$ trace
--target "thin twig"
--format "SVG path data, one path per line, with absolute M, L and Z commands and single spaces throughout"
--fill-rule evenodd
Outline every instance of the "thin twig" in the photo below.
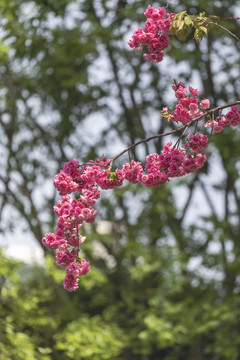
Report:
M 167 9 L 171 2 L 171 0 L 169 0 L 166 6 L 166 10 Z
M 191 124 L 192 123 L 188 123 L 183 130 L 182 134 L 180 135 L 177 141 L 173 147 L 174 149 L 180 144 L 180 140 L 182 139 L 186 132 L 188 128 Z
M 212 19 L 221 20 L 219 21 L 224 20 L 240 20 L 240 18 L 238 17 L 228 17 L 224 18 L 216 16 L 209 16 L 209 18 L 214 18 Z
M 128 155 L 129 159 L 129 163 L 131 163 L 131 152 L 129 150 Z
M 214 22 L 208 21 L 208 25 L 209 24 L 215 25 L 226 31 L 238 41 L 240 41 L 240 39 L 234 34 L 229 30 L 216 22 Z

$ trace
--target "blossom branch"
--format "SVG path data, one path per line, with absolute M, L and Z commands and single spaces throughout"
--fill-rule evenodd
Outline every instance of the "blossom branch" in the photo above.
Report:
M 214 113 L 220 110 L 236 105 L 240 105 L 240 100 L 239 100 L 237 101 L 220 106 L 214 108 L 204 112 L 204 113 L 193 119 L 188 123 L 183 125 L 180 127 L 171 131 L 161 134 L 154 135 L 141 140 L 134 144 L 133 144 L 125 149 L 115 156 L 113 157 L 108 166 L 109 170 L 111 170 L 114 161 L 137 146 L 155 139 L 157 139 L 174 134 L 180 131 L 184 131 L 181 137 L 185 134 L 186 130 L 193 124 L 199 120 L 206 116 Z
M 206 98 L 200 101 L 198 97 L 199 91 L 189 86 L 189 97 L 187 94 L 188 90 L 183 82 L 174 80 L 173 89 L 178 102 L 171 112 L 166 106 L 162 112 L 162 117 L 182 124 L 178 127 L 168 132 L 151 136 L 132 144 L 111 159 L 107 159 L 104 155 L 81 165 L 75 158 L 64 164 L 63 170 L 54 176 L 54 185 L 62 198 L 53 209 L 58 218 L 58 223 L 54 233 L 48 233 L 42 240 L 43 245 L 52 250 L 56 250 L 56 261 L 59 266 L 65 267 L 64 288 L 70 291 L 75 291 L 78 287 L 78 282 L 80 277 L 87 274 L 90 268 L 89 263 L 79 255 L 81 245 L 85 241 L 85 237 L 80 234 L 80 229 L 84 223 L 94 223 L 98 212 L 93 207 L 96 201 L 101 195 L 100 189 L 105 190 L 122 186 L 125 180 L 135 184 L 140 183 L 146 186 L 155 188 L 164 184 L 172 178 L 181 177 L 194 172 L 201 168 L 207 160 L 206 151 L 209 139 L 213 132 L 222 132 L 225 126 L 235 126 L 240 125 L 240 113 L 236 105 L 240 105 L 240 100 L 210 109 L 210 101 Z M 142 50 L 145 46 L 150 54 L 143 54 L 146 59 L 157 63 L 162 61 L 164 56 L 163 52 L 169 45 L 168 33 L 185 38 L 194 26 L 194 37 L 196 41 L 201 40 L 204 35 L 208 35 L 209 31 L 217 26 L 227 31 L 239 41 L 237 37 L 218 23 L 221 19 L 217 17 L 206 18 L 202 12 L 198 17 L 189 15 L 184 11 L 178 14 L 166 12 L 171 0 L 167 0 L 166 8 L 153 8 L 150 4 L 144 14 L 147 19 L 144 28 L 140 28 L 135 31 L 132 37 L 128 42 L 129 46 L 137 50 Z M 156 153 L 147 155 L 145 166 L 131 159 L 131 150 L 141 144 L 170 135 L 179 133 L 174 147 L 171 141 L 166 144 L 160 154 Z M 128 152 L 129 162 L 122 165 L 122 169 L 111 171 L 114 161 Z M 204 128 L 211 128 L 210 137 L 200 133 L 196 133 L 199 120 L 203 120 L 207 115 L 211 120 L 204 122 Z M 190 191 L 189 198 L 183 211 L 182 221 L 186 212 L 193 190 Z M 232 109 L 226 114 L 222 116 L 222 110 L 229 107 Z M 76 191 L 80 193 L 78 198 L 68 196 Z M 196 129 L 188 134 L 188 128 L 194 124 Z M 180 142 L 186 135 L 188 140 L 180 146 Z M 214 113 L 218 112 L 216 119 Z M 209 201 L 207 192 L 205 196 Z

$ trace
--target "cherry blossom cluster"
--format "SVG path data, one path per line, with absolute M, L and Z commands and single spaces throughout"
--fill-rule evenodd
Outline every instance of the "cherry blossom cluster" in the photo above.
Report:
M 202 135 L 198 134 L 195 135 L 189 134 L 196 137 L 194 142 L 188 142 L 181 148 L 175 148 L 172 146 L 172 142 L 168 142 L 164 147 L 160 154 L 155 153 L 151 154 L 146 157 L 146 164 L 144 170 L 140 162 L 130 161 L 132 162 L 122 165 L 125 172 L 125 179 L 133 183 L 141 183 L 148 187 L 158 187 L 162 184 L 166 183 L 170 178 L 183 176 L 191 172 L 193 172 L 202 167 L 206 159 L 206 155 L 202 154 L 203 150 L 203 146 L 207 148 L 206 141 L 207 137 L 202 140 Z M 192 154 L 188 153 L 183 147 L 196 149 L 195 142 L 202 152 Z
M 144 46 L 148 50 L 149 54 L 144 54 L 145 58 L 153 63 L 157 63 L 162 61 L 164 56 L 163 52 L 169 45 L 169 37 L 165 34 L 169 33 L 169 30 L 175 13 L 168 14 L 165 9 L 161 7 L 155 8 L 149 5 L 147 9 L 144 13 L 147 19 L 144 28 L 138 28 L 134 33 L 132 37 L 128 42 L 128 45 L 136 50 L 142 50 Z
M 56 257 L 56 261 L 59 266 L 66 267 L 66 275 L 64 281 L 64 286 L 67 290 L 72 291 L 76 290 L 78 286 L 79 277 L 88 273 L 90 266 L 86 260 L 79 258 L 80 246 L 86 240 L 79 232 L 83 222 L 90 223 L 94 223 L 97 213 L 93 207 L 95 200 L 100 197 L 100 192 L 99 188 L 104 189 L 110 189 L 123 184 L 124 178 L 124 171 L 119 169 L 114 172 L 109 171 L 107 168 L 109 161 L 105 158 L 95 160 L 95 162 L 91 161 L 81 167 L 78 161 L 74 159 L 66 163 L 63 170 L 54 177 L 54 185 L 58 191 L 61 198 L 58 202 L 57 206 L 54 206 L 54 211 L 58 218 L 58 223 L 54 233 L 48 233 L 42 240 L 43 245 L 52 250 L 57 250 Z M 68 195 L 76 191 L 80 193 L 79 199 L 72 198 Z
M 174 146 L 170 140 L 164 147 L 161 152 L 147 155 L 145 165 L 138 161 L 133 160 L 123 165 L 121 169 L 112 170 L 113 161 L 127 151 L 145 141 L 149 141 L 149 138 L 131 146 L 111 160 L 104 157 L 92 160 L 81 166 L 75 158 L 64 164 L 64 168 L 54 178 L 54 184 L 61 198 L 53 209 L 58 218 L 58 222 L 54 233 L 48 233 L 42 240 L 43 245 L 52 250 L 56 250 L 56 261 L 58 265 L 65 268 L 66 274 L 63 282 L 66 290 L 75 291 L 78 287 L 79 278 L 89 272 L 90 266 L 86 260 L 80 257 L 80 247 L 86 239 L 81 235 L 80 230 L 84 222 L 89 223 L 94 223 L 98 212 L 93 207 L 101 195 L 100 191 L 122 186 L 125 179 L 134 184 L 140 183 L 148 187 L 158 187 L 174 177 L 180 177 L 195 171 L 203 166 L 207 158 L 205 152 L 208 145 L 208 136 L 197 132 L 195 127 L 194 133 L 185 134 L 189 127 L 194 123 L 198 125 L 198 121 L 203 120 L 210 112 L 210 103 L 208 99 L 198 100 L 199 91 L 191 87 L 186 88 L 184 82 L 174 82 L 173 89 L 178 102 L 171 113 L 166 107 L 162 112 L 163 117 L 181 124 L 182 133 Z M 232 106 L 230 111 L 225 115 L 218 116 L 215 120 L 210 120 L 205 124 L 205 128 L 211 128 L 216 132 L 220 132 L 227 125 L 237 126 L 240 121 L 240 116 L 237 106 Z M 186 140 L 180 147 L 180 142 L 184 135 Z M 73 197 L 68 195 L 75 193 Z M 170 134 L 176 132 L 173 130 Z
M 174 85 L 172 87 L 175 93 L 175 97 L 176 97 L 178 101 L 176 105 L 174 110 L 170 112 L 167 107 L 163 108 L 162 115 L 169 118 L 170 120 L 186 124 L 190 123 L 193 119 L 198 118 L 198 121 L 203 120 L 206 115 L 204 111 L 210 108 L 210 103 L 209 99 L 204 99 L 200 101 L 198 98 L 199 92 L 198 90 L 191 87 L 191 86 L 187 89 L 184 83 L 175 81 Z M 240 116 L 239 111 L 237 106 L 232 106 L 230 111 L 225 115 L 217 116 L 215 120 L 210 120 L 205 123 L 205 128 L 211 128 L 214 132 L 218 133 L 223 131 L 224 127 L 229 125 L 236 126 L 240 123 Z M 194 150 L 200 153 L 204 152 L 197 148 L 199 146 L 195 143 L 200 141 L 200 138 L 190 134 L 189 137 L 189 147 Z M 201 146 L 204 150 L 207 146 L 207 140 L 206 136 L 202 135 L 201 138 Z M 190 94 L 188 96 L 188 89 Z
M 198 99 L 199 91 L 189 86 L 189 88 L 187 89 L 184 83 L 179 81 L 180 82 L 175 82 L 172 87 L 175 93 L 175 97 L 177 98 L 178 102 L 175 107 L 175 111 L 169 112 L 167 107 L 163 108 L 163 115 L 169 117 L 172 121 L 181 122 L 182 124 L 186 124 L 190 122 L 194 118 L 200 117 L 199 120 L 204 119 L 204 111 L 210 107 L 210 102 L 208 99 L 204 99 L 201 101 Z M 188 89 L 190 93 L 188 97 L 187 95 Z M 201 114 L 203 117 L 201 118 Z
M 235 127 L 236 126 L 240 123 L 240 115 L 237 106 L 232 106 L 230 111 L 225 115 L 223 115 L 216 117 L 216 120 L 209 120 L 204 126 L 207 128 L 212 128 L 215 133 L 219 133 L 223 131 L 224 129 L 224 127 L 231 125 Z

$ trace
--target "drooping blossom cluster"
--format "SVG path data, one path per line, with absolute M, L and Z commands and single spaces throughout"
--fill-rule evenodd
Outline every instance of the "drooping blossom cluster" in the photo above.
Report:
M 142 50 L 145 46 L 150 54 L 145 53 L 144 56 L 146 59 L 154 63 L 162 62 L 164 55 L 163 51 L 169 46 L 169 39 L 166 34 L 170 32 L 169 31 L 175 13 L 168 14 L 165 9 L 161 7 L 155 8 L 149 5 L 147 9 L 144 14 L 147 19 L 144 28 L 138 28 L 134 33 L 132 37 L 128 42 L 128 45 L 136 50 Z
M 101 196 L 100 189 L 104 190 L 122 186 L 125 180 L 135 184 L 140 183 L 148 187 L 158 187 L 174 177 L 180 177 L 195 171 L 203 166 L 206 160 L 205 151 L 208 145 L 208 136 L 195 131 L 194 133 L 182 134 L 174 146 L 171 141 L 166 144 L 161 152 L 147 155 L 145 166 L 140 162 L 132 160 L 128 163 L 123 164 L 122 168 L 111 172 L 112 161 L 104 157 L 92 160 L 81 166 L 75 158 L 64 164 L 64 168 L 54 178 L 54 184 L 61 198 L 53 209 L 58 218 L 58 222 L 54 233 L 48 233 L 42 240 L 43 245 L 52 250 L 56 250 L 56 261 L 58 265 L 65 268 L 66 274 L 63 282 L 66 290 L 75 291 L 78 287 L 79 278 L 89 272 L 90 266 L 86 260 L 80 257 L 80 247 L 86 239 L 79 233 L 84 222 L 93 224 L 98 213 L 93 207 L 96 201 Z M 207 113 L 210 106 L 209 99 L 198 100 L 198 90 L 189 87 L 190 96 L 187 95 L 188 91 L 183 82 L 174 82 L 173 89 L 178 102 L 172 113 L 165 107 L 162 112 L 163 116 L 178 123 L 182 123 L 185 129 L 198 120 L 203 120 Z M 209 120 L 204 127 L 211 128 L 216 132 L 220 132 L 227 125 L 237 126 L 240 121 L 240 116 L 237 106 L 232 106 L 230 111 L 225 115 L 218 116 L 215 120 Z M 186 140 L 180 147 L 180 141 L 185 136 Z M 78 197 L 69 195 L 78 192 Z
M 208 137 L 205 135 L 197 133 L 198 134 L 190 134 L 189 133 L 187 145 L 186 143 L 185 148 L 189 148 L 198 153 L 203 153 L 207 147 L 208 145 Z
M 76 158 L 64 164 L 64 169 L 54 177 L 54 185 L 58 191 L 61 198 L 56 206 L 54 206 L 54 211 L 58 218 L 58 223 L 54 233 L 48 233 L 42 240 L 43 245 L 47 247 L 51 250 L 57 250 L 56 257 L 56 261 L 59 266 L 66 267 L 66 275 L 64 281 L 64 286 L 67 290 L 72 291 L 76 290 L 78 286 L 79 277 L 88 273 L 90 268 L 89 264 L 86 260 L 79 258 L 80 246 L 86 240 L 79 232 L 83 222 L 90 223 L 94 223 L 97 213 L 93 206 L 95 203 L 96 199 L 100 198 L 100 189 L 110 189 L 123 184 L 125 174 L 123 170 L 118 169 L 112 173 L 107 167 L 109 161 L 104 157 L 95 161 L 90 161 L 82 167 L 79 163 Z M 80 192 L 79 199 L 72 198 L 68 195 L 76 191 Z

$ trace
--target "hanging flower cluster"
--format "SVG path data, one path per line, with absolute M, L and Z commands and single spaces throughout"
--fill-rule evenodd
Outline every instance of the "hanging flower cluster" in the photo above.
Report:
M 169 37 L 165 34 L 169 33 L 169 30 L 175 13 L 168 14 L 164 8 L 160 7 L 156 9 L 149 5 L 144 15 L 146 16 L 147 20 L 145 24 L 144 28 L 138 28 L 134 33 L 132 37 L 128 42 L 128 45 L 136 50 L 142 50 L 144 46 L 148 50 L 149 54 L 144 54 L 144 57 L 148 60 L 154 63 L 162 62 L 164 55 L 163 51 L 169 46 Z
M 162 110 L 162 115 L 175 122 L 183 124 L 182 133 L 174 147 L 171 141 L 166 144 L 160 154 L 155 153 L 147 155 L 145 165 L 133 160 L 128 163 L 123 164 L 122 168 L 111 171 L 113 161 L 140 143 L 135 144 L 111 160 L 103 157 L 82 165 L 75 159 L 65 163 L 64 168 L 54 178 L 54 185 L 62 198 L 54 208 L 55 213 L 58 217 L 58 223 L 54 233 L 48 233 L 42 240 L 43 245 L 52 250 L 56 250 L 56 261 L 59 266 L 65 267 L 66 273 L 64 281 L 64 287 L 71 292 L 77 289 L 80 277 L 87 274 L 90 268 L 89 263 L 84 259 L 80 258 L 80 247 L 86 239 L 79 233 L 84 222 L 92 223 L 96 220 L 97 212 L 93 206 L 101 194 L 99 189 L 106 190 L 122 186 L 125 179 L 134 184 L 141 183 L 148 187 L 158 187 L 174 177 L 180 177 L 195 171 L 203 166 L 206 160 L 206 151 L 208 143 L 208 136 L 200 133 L 189 133 L 181 147 L 180 140 L 184 135 L 189 126 L 197 121 L 204 119 L 209 112 L 210 103 L 208 99 L 198 100 L 198 90 L 189 87 L 189 93 L 183 82 L 174 82 L 173 89 L 178 102 L 171 113 L 166 107 Z M 240 115 L 236 106 L 232 106 L 230 111 L 224 116 L 217 117 L 216 120 L 210 120 L 204 126 L 210 128 L 219 133 L 219 128 L 228 125 L 236 126 L 240 121 Z M 70 198 L 71 193 L 80 193 L 77 197 Z M 149 138 L 140 142 L 149 141 Z

